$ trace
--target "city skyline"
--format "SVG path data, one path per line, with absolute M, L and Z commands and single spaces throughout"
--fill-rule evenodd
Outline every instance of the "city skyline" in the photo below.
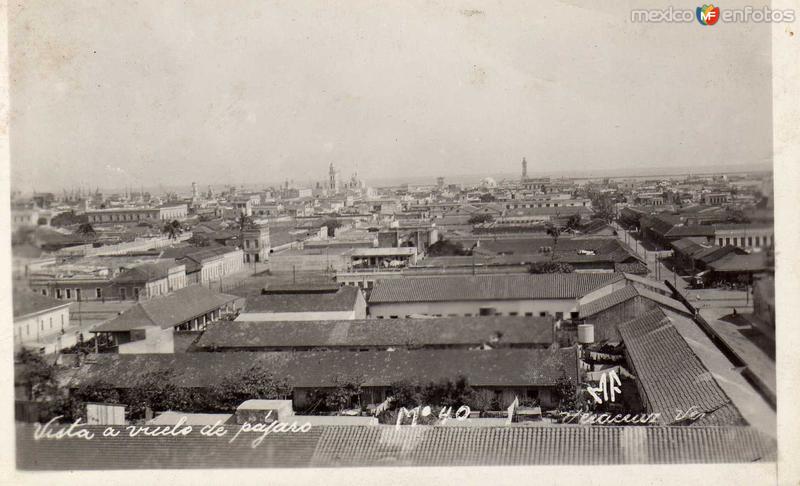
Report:
M 148 2 L 99 12 L 94 9 L 29 3 L 11 19 L 12 58 L 12 185 L 23 192 L 47 181 L 57 188 L 87 180 L 104 187 L 149 185 L 154 179 L 167 186 L 185 183 L 189 170 L 200 184 L 218 180 L 267 182 L 287 179 L 304 180 L 333 161 L 348 175 L 356 166 L 363 180 L 372 180 L 390 173 L 429 177 L 487 172 L 516 174 L 522 156 L 528 157 L 531 175 L 546 170 L 581 171 L 588 166 L 615 169 L 681 166 L 766 165 L 771 163 L 771 94 L 768 25 L 752 24 L 715 26 L 713 33 L 694 25 L 644 26 L 630 23 L 628 11 L 606 2 L 587 9 L 561 4 L 542 5 L 535 15 L 523 12 L 521 3 L 480 9 L 422 4 L 361 9 L 356 15 L 331 7 L 272 4 L 223 12 L 213 5 L 179 9 Z M 680 55 L 676 52 L 713 52 L 711 56 Z M 98 22 L 109 28 L 91 29 Z

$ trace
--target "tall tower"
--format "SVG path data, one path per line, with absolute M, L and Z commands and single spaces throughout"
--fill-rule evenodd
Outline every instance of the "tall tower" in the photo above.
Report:
M 196 182 L 192 182 L 191 187 L 192 185 L 192 197 L 193 199 L 197 199 L 198 197 L 198 191 L 197 184 Z
M 329 168 L 329 189 L 334 191 L 337 190 L 337 182 L 336 171 L 333 163 L 331 161 Z
M 526 180 L 528 178 L 527 173 L 527 162 L 525 158 L 523 156 L 522 165 L 522 180 Z

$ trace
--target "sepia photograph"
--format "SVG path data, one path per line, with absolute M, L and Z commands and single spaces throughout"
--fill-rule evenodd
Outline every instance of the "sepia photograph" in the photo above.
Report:
M 782 55 L 797 61 L 797 5 L 748 0 L 711 4 L 640 1 L 324 1 L 316 0 L 156 1 L 27 0 L 7 5 L 8 243 L 7 362 L 13 364 L 7 394 L 10 467 L 32 484 L 51 484 L 50 474 L 122 471 L 130 481 L 143 470 L 310 470 L 317 485 L 353 467 L 375 484 L 390 470 L 489 468 L 483 484 L 518 466 L 553 466 L 555 471 L 586 471 L 583 466 L 768 467 L 761 484 L 775 484 L 779 432 L 778 407 L 778 335 L 795 326 L 784 308 L 776 313 L 776 271 L 797 257 L 776 234 L 777 190 L 786 180 L 775 169 L 786 138 L 776 111 L 798 100 L 786 98 L 775 63 Z M 658 484 L 673 484 L 662 472 Z

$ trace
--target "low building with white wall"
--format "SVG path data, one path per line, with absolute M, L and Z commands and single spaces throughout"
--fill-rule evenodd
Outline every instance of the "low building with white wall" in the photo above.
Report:
M 577 315 L 581 300 L 598 298 L 626 285 L 624 275 L 617 273 L 570 273 L 566 274 L 547 274 L 467 275 L 432 277 L 410 277 L 377 281 L 373 289 L 369 301 L 369 315 L 378 318 L 400 318 L 420 315 L 441 317 L 450 316 L 504 315 L 513 316 L 554 316 L 558 318 L 568 318 Z

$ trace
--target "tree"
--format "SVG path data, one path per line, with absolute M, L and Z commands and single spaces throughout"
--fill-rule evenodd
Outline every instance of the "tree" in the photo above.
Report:
M 461 245 L 446 239 L 442 239 L 433 244 L 428 247 L 427 252 L 429 256 L 465 256 L 470 253 Z
M 490 214 L 475 214 L 468 219 L 468 224 L 475 225 L 479 224 L 488 223 L 494 221 L 494 217 Z
M 750 221 L 741 209 L 735 209 L 729 211 L 729 221 L 732 223 L 750 223 Z
M 578 214 L 574 214 L 569 217 L 566 223 L 566 228 L 571 229 L 576 229 L 579 227 L 581 220 L 580 216 Z
M 496 197 L 489 193 L 483 193 L 485 194 L 481 194 L 480 199 L 483 202 L 492 202 L 496 201 Z
M 87 403 L 99 403 L 120 404 L 122 403 L 119 391 L 111 384 L 101 378 L 82 383 L 75 389 L 73 389 L 68 400 L 64 404 L 61 414 L 67 419 L 73 421 L 80 417 L 85 419 L 86 411 L 85 407 Z
M 537 262 L 530 265 L 529 269 L 529 273 L 534 274 L 561 273 L 570 273 L 574 272 L 574 267 L 568 263 L 551 261 L 549 262 Z
M 76 231 L 77 234 L 87 236 L 92 236 L 92 237 L 96 235 L 96 231 L 90 223 L 86 222 L 79 225 Z
M 560 236 L 560 230 L 556 225 L 549 224 L 547 227 L 546 232 L 553 240 L 553 245 L 551 254 L 551 258 L 554 258 L 558 240 Z
M 574 401 L 578 393 L 578 390 L 575 381 L 565 375 L 563 375 L 557 379 L 555 389 L 555 395 L 559 402 L 559 408 L 570 407 Z
M 15 375 L 15 383 L 25 387 L 28 395 L 32 401 L 50 400 L 57 391 L 56 370 L 55 366 L 46 362 L 43 356 L 26 349 L 23 349 L 16 354 L 15 364 L 18 372 Z
M 285 378 L 279 378 L 259 364 L 254 364 L 249 368 L 232 373 L 210 389 L 210 395 L 216 409 L 222 411 L 232 411 L 243 402 L 250 399 L 284 399 L 291 395 L 291 388 Z
M 199 247 L 207 247 L 211 245 L 209 237 L 201 233 L 195 233 L 187 242 L 194 246 Z
M 162 233 L 168 235 L 170 239 L 177 239 L 178 235 L 180 235 L 183 231 L 182 225 L 177 220 L 173 220 L 172 222 L 166 223 L 162 229 Z
M 176 372 L 170 369 L 160 369 L 153 371 L 149 371 L 139 375 L 132 386 L 126 390 L 121 399 L 129 406 L 129 417 L 134 418 L 143 418 L 147 409 L 154 411 L 175 410 L 189 410 L 195 407 L 189 402 L 187 390 L 175 384 Z
M 51 226 L 56 227 L 62 227 L 71 226 L 77 224 L 88 223 L 88 218 L 87 214 L 77 215 L 72 211 L 67 211 L 54 216 L 51 220 Z
M 343 225 L 341 222 L 333 218 L 323 221 L 322 225 L 327 227 L 327 231 L 328 237 L 335 237 L 335 230 Z
M 334 377 L 335 389 L 326 392 L 324 404 L 327 409 L 331 411 L 336 411 L 340 412 L 346 409 L 351 408 L 355 399 L 359 410 L 361 407 L 361 396 L 362 390 L 361 385 L 362 379 L 357 377 L 351 378 L 345 378 L 338 376 Z

